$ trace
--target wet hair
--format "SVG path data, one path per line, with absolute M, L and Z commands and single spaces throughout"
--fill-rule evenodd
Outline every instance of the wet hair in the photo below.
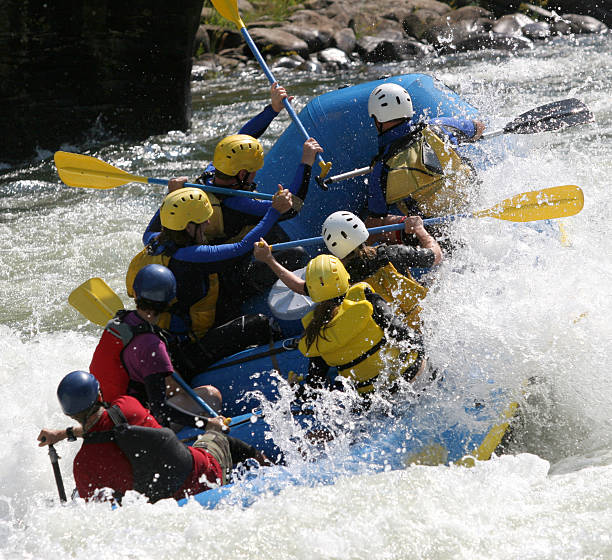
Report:
M 167 302 L 157 302 L 142 298 L 136 298 L 135 301 L 137 309 L 144 311 L 153 312 L 158 314 L 162 313 L 167 310 L 169 306 Z
M 369 261 L 377 255 L 377 251 L 375 247 L 366 245 L 367 244 L 363 243 L 342 259 L 341 259 L 344 265 L 349 265 L 365 267 Z
M 324 301 L 317 304 L 313 312 L 313 319 L 306 328 L 303 337 L 306 342 L 307 347 L 309 349 L 319 336 L 324 339 L 328 340 L 325 336 L 324 332 L 327 327 L 329 322 L 333 319 L 336 314 L 343 296 Z
M 160 235 L 155 239 L 154 243 L 157 245 L 168 245 L 178 247 L 185 247 L 196 244 L 195 239 L 188 234 L 186 230 L 182 230 L 178 231 L 169 229 L 163 226 Z

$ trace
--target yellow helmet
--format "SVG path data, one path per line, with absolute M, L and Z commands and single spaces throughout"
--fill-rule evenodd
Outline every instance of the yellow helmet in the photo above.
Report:
M 241 134 L 235 134 L 227 137 L 221 140 L 216 146 L 213 159 L 213 164 L 216 169 L 225 174 L 231 176 L 237 175 L 240 170 L 245 169 L 250 172 L 258 171 L 263 165 L 264 159 L 263 149 L 259 141 L 252 136 Z
M 160 211 L 160 215 L 162 226 L 168 229 L 176 231 L 184 230 L 189 222 L 202 223 L 208 220 L 213 215 L 213 209 L 208 197 L 205 192 L 198 188 L 194 187 L 185 187 L 168 194 L 162 204 Z
M 317 256 L 308 263 L 306 270 L 305 278 L 306 284 L 310 298 L 315 302 L 322 302 L 345 294 L 349 288 L 349 275 L 341 261 L 336 257 L 331 255 L 323 254 Z

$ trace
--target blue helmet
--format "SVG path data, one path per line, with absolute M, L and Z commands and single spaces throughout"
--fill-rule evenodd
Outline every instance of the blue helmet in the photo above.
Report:
M 100 388 L 98 380 L 90 373 L 78 370 L 70 373 L 65 376 L 60 383 L 57 390 L 57 394 L 62 410 L 66 415 L 73 416 L 90 408 L 98 399 L 99 392 Z
M 158 303 L 168 303 L 176 297 L 176 281 L 172 271 L 166 267 L 158 264 L 149 264 L 141 269 L 137 274 L 134 280 L 133 287 L 135 298 Z

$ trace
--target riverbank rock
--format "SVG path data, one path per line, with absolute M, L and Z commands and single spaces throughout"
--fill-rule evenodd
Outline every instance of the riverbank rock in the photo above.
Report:
M 492 49 L 510 52 L 532 47 L 535 41 L 542 41 L 559 34 L 600 33 L 607 31 L 605 24 L 589 15 L 559 15 L 541 7 L 529 4 L 523 5 L 530 15 L 507 9 L 509 4 L 495 1 L 480 2 L 481 6 L 462 0 L 453 0 L 452 5 L 436 0 L 308 0 L 301 6 L 295 5 L 284 23 L 275 27 L 269 23 L 269 32 L 259 29 L 259 21 L 248 24 L 250 31 L 267 54 L 286 54 L 292 51 L 313 64 L 300 64 L 301 69 L 311 66 L 320 72 L 321 68 L 337 68 L 356 61 L 372 63 L 390 62 L 426 56 L 471 50 Z M 586 0 L 587 8 L 592 8 L 592 2 Z M 344 57 L 330 48 L 344 52 Z M 293 64 L 285 60 L 284 65 Z

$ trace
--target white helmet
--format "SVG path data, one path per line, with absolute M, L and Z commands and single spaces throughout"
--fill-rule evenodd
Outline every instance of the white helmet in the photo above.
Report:
M 375 117 L 380 123 L 402 118 L 411 118 L 414 114 L 411 98 L 408 92 L 402 87 L 394 83 L 384 83 L 373 90 L 369 97 L 368 104 L 368 112 L 371 117 Z
M 350 212 L 344 211 L 339 211 L 333 213 L 327 217 L 322 226 L 322 235 L 329 251 L 338 258 L 341 259 L 345 257 L 368 239 L 369 233 L 363 221 L 355 215 Z

